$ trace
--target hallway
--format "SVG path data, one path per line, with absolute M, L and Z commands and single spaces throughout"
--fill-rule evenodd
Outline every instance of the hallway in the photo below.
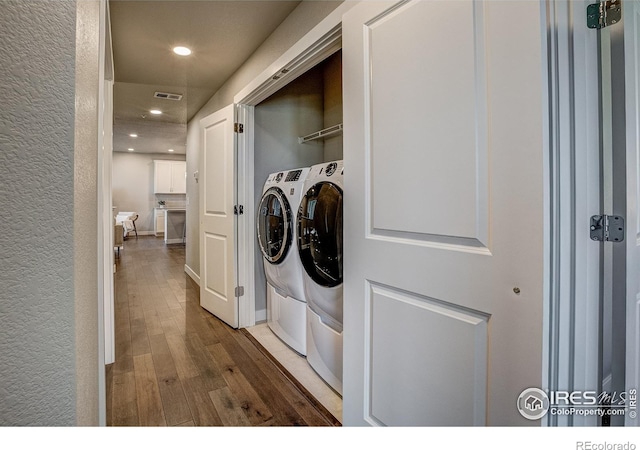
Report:
M 339 422 L 301 386 L 275 365 L 261 346 L 245 331 L 232 329 L 199 306 L 199 286 L 184 273 L 185 249 L 183 245 L 165 245 L 161 239 L 151 236 L 127 238 L 116 262 L 115 287 L 115 328 L 116 362 L 106 368 L 107 396 L 107 425 L 112 426 L 340 426 Z

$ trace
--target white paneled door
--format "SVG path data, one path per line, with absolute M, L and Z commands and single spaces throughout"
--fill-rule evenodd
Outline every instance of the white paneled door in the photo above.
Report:
M 363 2 L 346 13 L 343 23 L 344 87 L 344 162 L 349 174 L 345 177 L 344 324 L 344 425 L 540 425 L 539 420 L 526 420 L 516 409 L 519 394 L 528 387 L 542 387 L 543 315 L 545 296 L 545 258 L 547 219 L 545 215 L 545 103 L 546 89 L 542 2 L 448 1 L 406 1 L 402 2 Z
M 234 209 L 235 187 L 235 165 L 234 106 L 230 105 L 201 120 L 203 152 L 201 156 L 200 173 L 200 277 L 200 298 L 201 306 L 234 328 L 238 328 L 238 301 L 235 293 L 236 281 L 235 258 L 235 222 Z

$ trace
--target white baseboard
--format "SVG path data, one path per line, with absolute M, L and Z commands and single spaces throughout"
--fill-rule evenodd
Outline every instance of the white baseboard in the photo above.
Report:
M 262 309 L 260 310 L 256 310 L 255 315 L 255 322 L 256 324 L 267 320 L 267 311 L 266 309 Z
M 177 238 L 175 239 L 166 239 L 165 242 L 167 244 L 182 244 L 183 242 L 182 238 Z
M 200 287 L 200 276 L 195 273 L 187 264 L 185 264 L 184 269 L 185 273 L 187 273 Z

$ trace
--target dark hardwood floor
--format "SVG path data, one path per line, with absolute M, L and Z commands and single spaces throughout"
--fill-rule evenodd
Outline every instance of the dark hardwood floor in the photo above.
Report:
M 107 426 L 328 426 L 339 425 L 338 421 L 271 359 L 264 349 L 245 332 L 231 328 L 199 306 L 199 286 L 184 271 L 185 245 L 165 245 L 162 239 L 151 236 L 128 237 L 116 260 L 115 291 L 115 332 L 116 362 L 106 368 L 107 394 Z

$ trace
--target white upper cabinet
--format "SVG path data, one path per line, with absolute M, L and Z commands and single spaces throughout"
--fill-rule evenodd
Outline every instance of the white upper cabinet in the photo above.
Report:
M 154 193 L 186 194 L 186 161 L 154 160 Z
M 171 183 L 172 193 L 177 193 L 186 194 L 186 161 L 173 161 L 172 164 L 171 179 Z

